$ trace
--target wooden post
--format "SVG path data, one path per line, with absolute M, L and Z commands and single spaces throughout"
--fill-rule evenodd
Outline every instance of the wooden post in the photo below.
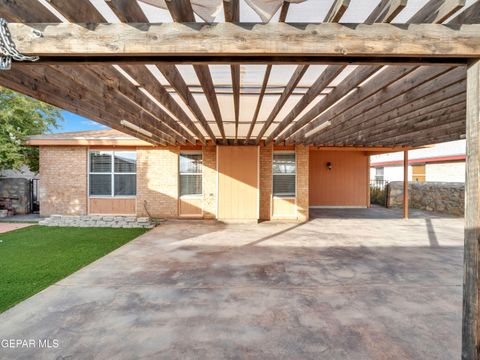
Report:
M 371 203 L 370 184 L 371 180 L 370 176 L 371 166 L 371 156 L 367 154 L 367 197 L 366 201 L 367 205 L 367 209 L 371 207 Z
M 464 259 L 463 307 L 462 332 L 462 359 L 478 359 L 479 335 L 478 329 L 479 323 L 479 296 L 478 292 L 479 284 L 479 259 L 480 215 L 479 203 L 480 193 L 479 169 L 480 159 L 480 140 L 479 136 L 480 122 L 480 58 L 468 64 L 467 73 L 467 101 L 466 124 L 467 153 L 466 160 L 465 207 Z
M 403 189 L 403 193 L 404 197 L 403 202 L 403 218 L 408 219 L 408 190 L 408 150 L 404 150 L 404 170 Z

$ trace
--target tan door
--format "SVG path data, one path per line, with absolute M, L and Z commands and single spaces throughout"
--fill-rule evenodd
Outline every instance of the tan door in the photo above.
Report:
M 418 182 L 425 182 L 426 178 L 425 164 L 422 165 L 413 165 L 412 168 L 412 180 Z
M 259 149 L 255 146 L 217 146 L 218 195 L 218 210 L 217 215 L 218 219 L 229 220 L 258 220 L 258 208 L 259 204 L 258 199 L 258 173 Z

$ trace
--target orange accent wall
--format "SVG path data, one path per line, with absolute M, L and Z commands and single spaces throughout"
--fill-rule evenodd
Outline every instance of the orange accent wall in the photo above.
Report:
M 89 198 L 89 214 L 107 214 L 111 215 L 116 214 L 121 215 L 136 214 L 136 198 Z
M 217 152 L 218 160 L 217 164 L 218 174 L 218 211 L 217 218 L 222 219 L 251 220 L 258 220 L 258 172 L 259 150 L 258 146 L 217 146 Z
M 368 206 L 367 200 L 368 190 L 368 157 L 365 153 L 356 151 L 347 152 L 345 151 L 328 151 L 310 150 L 309 175 L 309 200 L 310 206 Z M 326 165 L 328 161 L 332 163 L 332 169 L 329 171 Z

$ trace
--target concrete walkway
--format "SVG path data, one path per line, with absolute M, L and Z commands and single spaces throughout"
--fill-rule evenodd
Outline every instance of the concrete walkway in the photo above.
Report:
M 4 233 L 18 229 L 28 227 L 33 225 L 35 224 L 19 223 L 1 223 L 0 221 L 0 234 L 3 233 Z
M 398 214 L 387 209 L 340 211 L 314 210 L 316 218 L 305 224 L 267 222 L 257 225 L 227 225 L 211 222 L 167 222 L 53 286 L 0 315 L 0 339 L 58 339 L 59 349 L 0 349 L 0 358 L 51 359 L 60 356 L 75 359 L 131 359 L 135 358 L 170 359 L 218 359 L 222 358 L 285 359 L 459 359 L 461 327 L 463 219 L 421 215 L 408 221 L 396 218 Z

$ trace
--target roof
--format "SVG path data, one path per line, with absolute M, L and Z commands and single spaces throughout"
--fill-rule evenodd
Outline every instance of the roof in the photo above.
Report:
M 114 129 L 109 129 L 105 130 L 96 130 L 47 134 L 30 136 L 27 142 L 30 145 L 79 145 L 102 145 L 125 146 L 151 146 L 151 144 Z

